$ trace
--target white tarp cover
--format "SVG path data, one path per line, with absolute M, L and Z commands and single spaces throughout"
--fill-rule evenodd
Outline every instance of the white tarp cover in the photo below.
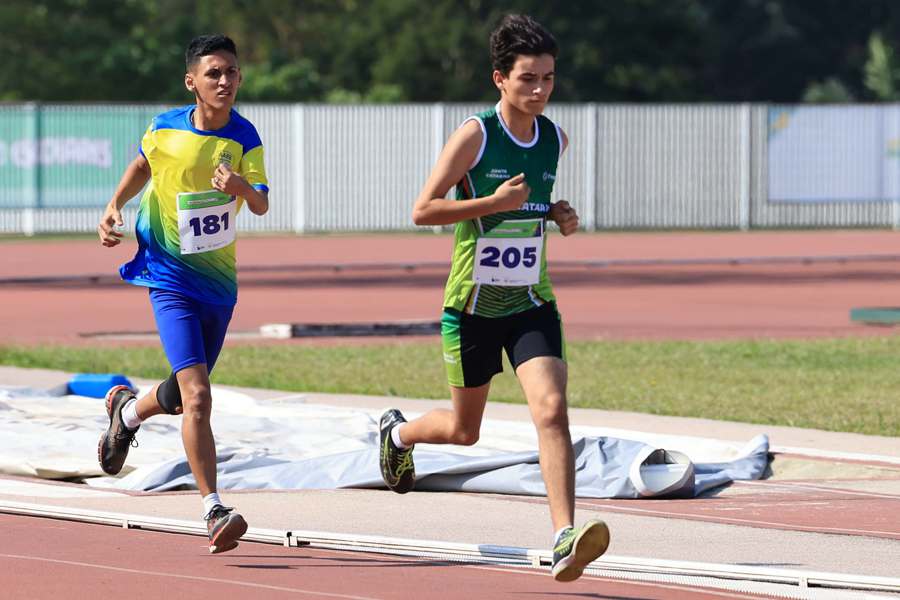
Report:
M 214 386 L 213 428 L 218 447 L 218 484 L 220 489 L 327 489 L 349 487 L 383 487 L 378 467 L 377 412 L 306 403 L 300 394 L 260 402 L 245 394 Z M 103 476 L 97 463 L 96 443 L 108 423 L 102 400 L 22 387 L 0 386 L 0 473 L 56 479 L 82 479 L 91 486 L 143 491 L 161 491 L 196 488 L 184 455 L 180 432 L 180 417 L 159 416 L 143 424 L 137 436 L 140 446 L 131 450 L 123 474 L 116 478 Z M 580 497 L 609 498 L 635 498 L 650 495 L 640 474 L 665 467 L 679 475 L 664 491 L 669 496 L 693 496 L 731 481 L 761 478 L 767 464 L 768 439 L 761 434 L 742 447 L 726 442 L 695 437 L 665 436 L 611 429 L 572 426 L 576 462 L 576 494 Z M 417 489 L 545 495 L 532 424 L 486 419 L 479 443 L 473 447 L 418 445 L 415 451 Z M 684 456 L 680 464 L 641 466 L 647 455 L 662 456 L 657 449 L 665 447 L 667 458 Z

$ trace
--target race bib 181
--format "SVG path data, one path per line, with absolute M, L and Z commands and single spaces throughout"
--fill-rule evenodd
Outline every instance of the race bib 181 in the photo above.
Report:
M 543 219 L 529 219 L 525 220 L 506 220 L 477 239 L 475 263 L 473 278 L 476 283 L 501 286 L 519 286 L 534 285 L 539 282 L 543 247 Z
M 235 241 L 235 226 L 234 222 L 236 203 L 235 198 L 216 190 L 191 193 L 178 193 L 177 198 L 180 247 L 182 254 L 193 254 L 211 251 L 227 246 Z

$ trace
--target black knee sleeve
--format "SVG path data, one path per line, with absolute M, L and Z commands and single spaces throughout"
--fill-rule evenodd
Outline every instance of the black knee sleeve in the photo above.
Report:
M 178 382 L 173 371 L 165 381 L 161 383 L 157 389 L 157 400 L 161 408 L 168 414 L 181 414 L 182 404 L 182 399 Z

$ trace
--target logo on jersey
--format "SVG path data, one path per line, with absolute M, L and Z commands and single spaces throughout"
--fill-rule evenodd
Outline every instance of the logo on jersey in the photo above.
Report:
M 233 156 L 229 150 L 223 150 L 219 155 L 216 161 L 216 164 L 219 165 L 223 164 L 229 167 L 232 167 L 233 160 Z
M 543 174 L 543 180 L 546 181 L 550 180 L 555 181 L 556 177 L 556 175 L 545 171 Z
M 548 203 L 544 203 L 526 202 L 521 206 L 519 210 L 535 212 L 544 213 L 548 213 L 550 209 L 550 205 Z
M 509 174 L 507 169 L 501 168 L 494 168 L 484 176 L 484 177 L 495 179 L 501 179 L 505 180 L 510 178 Z

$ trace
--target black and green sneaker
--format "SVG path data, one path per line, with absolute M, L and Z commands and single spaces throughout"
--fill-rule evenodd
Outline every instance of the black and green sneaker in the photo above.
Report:
M 413 448 L 401 449 L 396 446 L 391 437 L 391 430 L 396 426 L 407 421 L 398 409 L 389 409 L 382 414 L 380 421 L 380 469 L 384 481 L 389 488 L 397 493 L 404 494 L 413 489 L 415 482 L 415 471 L 412 454 Z
M 572 581 L 580 577 L 587 566 L 606 551 L 609 545 L 610 535 L 607 525 L 602 520 L 590 520 L 580 529 L 569 528 L 560 537 L 554 548 L 553 554 L 552 573 L 556 581 L 565 582 Z

